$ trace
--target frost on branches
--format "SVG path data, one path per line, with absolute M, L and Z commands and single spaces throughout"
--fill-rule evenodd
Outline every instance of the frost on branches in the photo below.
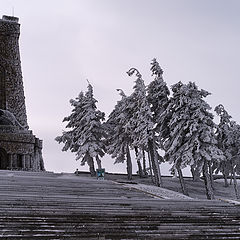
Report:
M 184 84 L 180 82 L 172 86 L 173 95 L 166 111 L 171 114 L 171 118 L 168 123 L 170 132 L 169 136 L 164 140 L 164 147 L 166 151 L 165 157 L 172 166 L 172 170 L 178 172 L 184 194 L 187 194 L 181 171 L 181 169 L 187 166 L 191 166 L 196 173 L 202 171 L 205 180 L 206 194 L 208 199 L 213 199 L 214 197 L 211 178 L 211 171 L 212 161 L 220 161 L 224 159 L 224 156 L 222 152 L 217 146 L 217 142 L 214 131 L 215 129 L 215 125 L 213 121 L 213 115 L 208 111 L 211 109 L 207 102 L 202 99 L 206 97 L 210 94 L 204 90 L 199 90 L 195 83 L 191 82 Z
M 153 77 L 154 75 L 154 80 L 148 85 L 147 92 L 147 98 L 149 103 L 151 107 L 151 110 L 153 114 L 153 120 L 156 125 L 155 131 L 163 137 L 168 133 L 168 127 L 163 120 L 165 117 L 166 111 L 165 111 L 168 105 L 169 98 L 170 92 L 165 81 L 163 79 L 162 74 L 163 76 L 163 71 L 160 66 L 156 59 L 153 59 L 151 65 L 151 69 Z
M 125 128 L 129 120 L 129 99 L 124 93 L 121 89 L 117 89 L 122 97 L 122 99 L 116 103 L 114 110 L 110 114 L 107 121 L 104 125 L 106 130 L 106 147 L 107 153 L 111 155 L 112 157 L 116 159 L 115 162 L 116 163 L 127 161 L 127 169 L 128 179 L 131 180 L 132 178 L 132 164 L 129 147 L 131 143 L 130 130 L 131 129 Z
M 91 175 L 95 177 L 95 169 L 93 159 L 95 158 L 97 162 L 99 168 L 101 168 L 101 162 L 99 158 L 103 156 L 105 147 L 103 140 L 104 130 L 102 124 L 103 119 L 104 121 L 104 113 L 98 110 L 96 106 L 97 100 L 93 96 L 93 88 L 89 83 L 88 90 L 85 95 L 82 91 L 75 100 L 71 99 L 70 102 L 73 108 L 72 113 L 70 116 L 64 118 L 62 122 L 67 122 L 66 128 L 70 130 L 63 132 L 62 136 L 58 136 L 55 140 L 59 143 L 64 143 L 63 151 L 69 150 L 76 153 L 76 160 L 81 159 L 81 165 L 85 165 L 86 162 L 89 166 Z
M 132 144 L 133 148 L 138 148 L 145 149 L 147 148 L 148 140 L 153 138 L 153 129 L 154 125 L 151 112 L 150 107 L 147 101 L 146 95 L 146 91 L 145 87 L 144 82 L 140 74 L 140 73 L 137 72 L 137 78 L 135 82 L 134 88 L 134 92 L 131 94 L 130 98 L 132 98 L 132 115 L 130 125 L 130 127 L 132 135 L 132 140 L 133 140 Z M 133 73 L 137 69 L 134 69 L 133 72 L 130 72 L 129 71 L 129 75 L 133 74 Z
M 140 160 L 144 155 L 144 151 L 148 151 L 151 159 L 152 166 L 154 171 L 155 183 L 157 186 L 161 186 L 161 177 L 158 160 L 158 154 L 156 148 L 155 138 L 154 133 L 154 124 L 152 115 L 149 103 L 146 96 L 146 88 L 143 80 L 141 75 L 137 69 L 133 68 L 128 71 L 128 75 L 132 76 L 135 72 L 137 77 L 134 87 L 134 91 L 131 95 L 132 103 L 131 110 L 132 108 L 132 115 L 130 123 L 129 121 L 129 126 L 131 130 L 132 146 L 135 150 L 139 171 L 141 177 L 141 167 Z
M 239 173 L 240 165 L 240 126 L 235 122 L 230 120 L 232 118 L 224 108 L 225 107 L 221 104 L 215 108 L 215 110 L 217 114 L 220 118 L 220 122 L 218 126 L 217 134 L 217 138 L 220 149 L 222 150 L 225 156 L 226 160 L 219 163 L 216 167 L 216 172 L 221 171 L 225 180 L 225 185 L 227 188 L 228 184 L 227 178 L 230 174 L 230 172 L 233 177 L 235 194 L 238 200 L 240 198 L 237 186 L 236 173 L 240 174 Z

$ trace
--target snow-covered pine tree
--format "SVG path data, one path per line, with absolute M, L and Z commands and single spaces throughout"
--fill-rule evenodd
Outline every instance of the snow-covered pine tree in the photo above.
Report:
M 159 147 L 164 151 L 161 139 L 168 134 L 169 134 L 169 130 L 166 119 L 168 117 L 166 114 L 166 109 L 168 105 L 170 92 L 165 81 L 163 79 L 162 74 L 163 76 L 163 71 L 160 66 L 156 59 L 154 58 L 151 63 L 151 68 L 152 76 L 154 76 L 154 80 L 148 85 L 147 90 L 147 98 L 148 102 L 150 105 L 153 116 L 154 127 L 155 137 L 155 141 L 157 142 L 156 146 L 161 146 Z M 163 158 L 159 156 L 162 160 L 163 162 Z
M 134 92 L 131 94 L 130 98 L 132 99 L 132 103 L 131 107 L 132 111 L 132 115 L 131 119 L 129 123 L 131 131 L 132 147 L 136 149 L 138 166 L 139 166 L 139 172 L 141 171 L 140 164 L 140 160 L 142 157 L 142 150 L 148 149 L 151 157 L 151 160 L 154 172 L 155 179 L 155 183 L 158 187 L 162 185 L 160 170 L 158 160 L 158 155 L 156 149 L 156 145 L 155 141 L 153 127 L 154 129 L 154 124 L 150 106 L 147 100 L 146 93 L 146 88 L 143 80 L 141 75 L 137 69 L 132 68 L 127 72 L 130 77 L 135 73 L 136 73 L 137 78 L 135 82 L 134 88 Z
M 210 94 L 204 90 L 199 90 L 195 83 L 191 82 L 184 84 L 179 82 L 172 86 L 173 95 L 170 100 L 167 110 L 167 112 L 171 113 L 171 118 L 168 123 L 170 131 L 170 135 L 164 140 L 164 147 L 166 151 L 165 157 L 172 166 L 172 171 L 178 171 L 179 177 L 183 192 L 187 193 L 181 170 L 187 166 L 195 165 L 197 169 L 202 169 L 205 183 L 207 199 L 214 199 L 214 194 L 210 179 L 209 164 L 214 160 L 219 161 L 224 159 L 222 151 L 217 147 L 217 143 L 214 131 L 215 129 L 215 125 L 213 121 L 213 115 L 209 111 L 211 108 L 207 102 L 203 99 Z
M 219 163 L 217 171 L 218 170 L 220 170 L 223 174 L 225 181 L 225 186 L 228 186 L 227 178 L 231 172 L 233 177 L 235 194 L 238 200 L 240 198 L 237 185 L 236 174 L 237 169 L 240 164 L 239 165 L 240 158 L 239 153 L 240 147 L 239 143 L 240 137 L 240 130 L 239 125 L 232 121 L 231 120 L 232 117 L 227 112 L 222 104 L 218 104 L 220 105 L 216 106 L 215 110 L 217 114 L 220 118 L 220 122 L 218 126 L 217 137 L 218 143 L 220 148 L 223 152 L 225 156 L 226 160 Z
M 127 123 L 129 121 L 128 108 L 129 100 L 128 98 L 121 89 L 117 89 L 122 97 L 122 99 L 116 103 L 114 110 L 110 113 L 108 119 L 104 125 L 106 130 L 106 147 L 107 153 L 111 155 L 113 157 L 111 158 L 116 158 L 115 163 L 121 163 L 125 161 L 126 159 L 127 165 L 127 169 L 128 179 L 131 180 L 132 178 L 132 164 L 129 146 L 131 143 L 130 132 L 129 134 L 128 129 L 124 128 L 124 127 Z
M 88 90 L 84 96 L 82 91 L 75 100 L 71 99 L 70 103 L 73 107 L 72 114 L 69 116 L 64 118 L 62 122 L 68 122 L 66 128 L 70 130 L 63 132 L 62 136 L 58 136 L 55 140 L 59 143 L 64 143 L 63 151 L 69 150 L 76 153 L 76 160 L 81 159 L 81 165 L 85 165 L 86 162 L 89 166 L 91 176 L 95 176 L 95 169 L 93 160 L 95 157 L 99 168 L 100 166 L 100 162 L 99 155 L 101 158 L 104 154 L 105 145 L 103 141 L 104 129 L 102 125 L 102 121 L 104 120 L 104 113 L 98 110 L 96 106 L 97 100 L 93 96 L 93 89 L 91 85 L 92 84 L 88 84 Z
M 147 99 L 151 107 L 151 110 L 153 114 L 153 120 L 156 125 L 155 130 L 159 135 L 159 137 L 162 136 L 164 137 L 165 135 L 169 134 L 168 129 L 168 127 L 165 123 L 168 122 L 163 120 L 167 117 L 166 115 L 166 111 L 165 111 L 168 105 L 170 92 L 165 81 L 163 79 L 162 74 L 163 76 L 163 71 L 155 58 L 152 61 L 151 66 L 152 75 L 154 76 L 154 80 L 148 85 L 147 90 Z
M 234 149 L 233 154 L 233 158 L 235 166 L 236 172 L 236 174 L 240 175 L 240 125 L 235 122 L 236 121 L 232 121 L 230 122 L 233 134 Z M 237 182 L 236 183 L 237 185 Z
M 228 183 L 227 178 L 230 175 L 231 171 L 231 161 L 230 163 L 232 156 L 231 151 L 229 148 L 230 143 L 229 141 L 232 136 L 231 129 L 230 125 L 231 117 L 224 108 L 223 104 L 219 104 L 219 105 L 215 107 L 215 111 L 220 118 L 220 121 L 218 125 L 217 131 L 217 135 L 218 145 L 219 147 L 223 152 L 226 157 L 226 159 L 216 164 L 215 165 L 216 173 L 221 172 L 222 172 L 224 179 L 225 183 L 225 187 L 228 187 Z

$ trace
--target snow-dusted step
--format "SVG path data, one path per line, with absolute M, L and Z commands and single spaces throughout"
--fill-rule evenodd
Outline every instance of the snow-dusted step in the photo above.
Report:
M 15 240 L 37 239 L 41 240 L 60 239 L 89 239 L 112 239 L 116 240 L 127 239 L 240 239 L 240 210 L 239 206 L 221 201 L 208 201 L 184 198 L 174 192 L 143 185 L 139 185 L 139 189 L 130 188 L 107 180 L 101 181 L 88 177 L 75 176 L 70 174 L 36 173 L 14 172 L 10 170 L 10 173 L 0 172 L 0 239 Z

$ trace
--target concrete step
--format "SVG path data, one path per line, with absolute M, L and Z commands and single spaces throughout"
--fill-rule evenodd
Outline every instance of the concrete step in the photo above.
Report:
M 98 181 L 94 178 L 76 176 L 72 174 L 34 173 L 15 171 L 0 171 L 0 239 L 20 239 L 24 240 L 31 239 L 39 239 L 43 240 L 58 239 L 154 239 L 240 239 L 240 210 L 238 206 L 219 201 L 195 200 L 191 201 L 185 200 L 167 200 L 157 199 L 140 191 L 123 187 L 110 181 Z

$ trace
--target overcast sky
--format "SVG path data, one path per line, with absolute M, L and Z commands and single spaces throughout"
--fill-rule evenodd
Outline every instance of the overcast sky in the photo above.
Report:
M 85 91 L 87 87 L 87 78 L 94 87 L 95 98 L 99 101 L 98 107 L 108 115 L 119 98 L 116 88 L 122 88 L 127 94 L 131 94 L 134 78 L 127 77 L 126 72 L 130 67 L 138 68 L 147 84 L 152 80 L 149 69 L 151 60 L 156 57 L 164 71 L 164 78 L 169 86 L 179 81 L 185 82 L 194 81 L 199 87 L 213 93 L 207 100 L 213 108 L 221 102 L 236 121 L 240 122 L 239 100 L 240 38 L 240 1 L 235 0 L 98 0 L 0 0 L 0 15 L 14 15 L 20 18 L 21 27 L 20 46 L 28 120 L 30 127 L 36 136 L 44 140 L 43 154 L 46 168 L 50 171 L 63 172 L 73 172 L 79 165 L 74 154 L 61 152 L 62 146 L 53 140 L 61 133 L 65 126 L 61 123 L 63 118 L 71 113 L 69 100 L 76 97 L 81 90 Z M 109 171 L 125 171 L 125 165 L 119 165 L 111 166 L 113 161 L 108 157 L 104 157 L 103 165 Z M 162 171 L 166 175 L 169 171 L 165 167 Z

